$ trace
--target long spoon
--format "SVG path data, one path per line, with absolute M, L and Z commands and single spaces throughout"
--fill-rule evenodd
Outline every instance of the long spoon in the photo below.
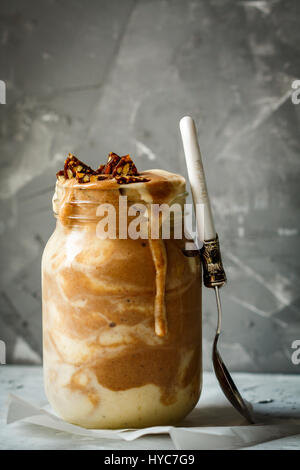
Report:
M 191 117 L 185 115 L 180 122 L 180 128 L 188 173 L 193 199 L 195 209 L 198 237 L 198 241 L 203 242 L 203 246 L 201 250 L 203 266 L 204 280 L 205 287 L 214 288 L 216 297 L 218 314 L 218 321 L 216 333 L 213 345 L 212 357 L 215 373 L 221 388 L 224 394 L 237 411 L 250 423 L 254 423 L 251 413 L 236 386 L 229 372 L 222 359 L 217 347 L 218 340 L 221 332 L 222 310 L 221 305 L 219 288 L 225 284 L 226 280 L 225 272 L 223 268 L 219 244 L 218 236 L 215 229 L 211 207 L 207 189 L 205 176 L 195 123 Z

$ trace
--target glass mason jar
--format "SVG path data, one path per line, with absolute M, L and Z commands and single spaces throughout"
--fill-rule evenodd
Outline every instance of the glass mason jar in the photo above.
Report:
M 201 320 L 201 266 L 199 257 L 186 256 L 184 235 L 179 239 L 174 237 L 174 229 L 168 239 L 143 238 L 126 238 L 121 236 L 118 222 L 115 236 L 106 238 L 98 233 L 99 221 L 104 219 L 99 214 L 99 206 L 108 204 L 115 209 L 116 217 L 120 222 L 120 195 L 126 195 L 129 203 L 162 203 L 169 204 L 176 199 L 182 205 L 185 199 L 185 181 L 178 175 L 153 171 L 148 173 L 150 182 L 118 185 L 111 180 L 88 184 L 80 184 L 70 180 L 58 183 L 53 201 L 54 211 L 57 218 L 56 228 L 45 247 L 42 264 L 44 384 L 49 402 L 57 413 L 68 422 L 89 428 L 133 428 L 177 423 L 193 409 L 199 399 L 202 379 Z M 126 228 L 133 218 L 128 217 Z

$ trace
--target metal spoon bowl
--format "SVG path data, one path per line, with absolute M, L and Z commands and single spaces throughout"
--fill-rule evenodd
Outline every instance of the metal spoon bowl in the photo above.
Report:
M 223 392 L 227 398 L 234 407 L 250 424 L 254 424 L 254 421 L 252 417 L 249 409 L 238 390 L 232 378 L 221 357 L 217 348 L 217 345 L 221 330 L 222 311 L 219 290 L 219 286 L 214 286 L 217 304 L 218 314 L 218 321 L 216 333 L 213 345 L 212 359 L 215 372 L 217 378 L 221 388 Z

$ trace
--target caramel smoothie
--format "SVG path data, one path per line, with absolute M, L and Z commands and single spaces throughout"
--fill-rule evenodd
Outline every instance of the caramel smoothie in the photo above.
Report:
M 108 163 L 95 171 L 76 160 L 77 169 L 69 160 L 63 172 L 59 172 L 53 206 L 57 221 L 56 229 L 46 245 L 42 261 L 43 303 L 44 381 L 49 402 L 62 418 L 69 422 L 89 428 L 132 428 L 176 423 L 192 410 L 199 399 L 201 384 L 201 269 L 199 257 L 187 257 L 184 253 L 184 239 L 122 238 L 118 225 L 115 238 L 98 238 L 97 233 L 98 216 L 97 208 L 102 204 L 111 204 L 116 210 L 117 220 L 120 214 L 119 195 L 127 196 L 128 204 L 172 204 L 174 200 L 184 204 L 185 182 L 184 177 L 161 170 L 151 170 L 138 174 L 134 167 L 125 168 L 122 161 L 121 171 L 113 176 L 115 166 L 107 167 L 112 160 L 111 153 Z

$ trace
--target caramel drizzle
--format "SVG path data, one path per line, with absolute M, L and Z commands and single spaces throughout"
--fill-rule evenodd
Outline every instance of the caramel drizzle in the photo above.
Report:
M 148 231 L 149 245 L 155 269 L 155 282 L 156 290 L 154 304 L 154 314 L 155 332 L 158 337 L 164 337 L 167 335 L 168 329 L 165 301 L 166 271 L 167 273 L 167 257 L 165 245 L 163 239 L 151 239 L 151 232 Z M 62 198 L 59 202 L 59 208 L 58 212 L 59 218 L 62 221 L 69 216 L 70 208 L 70 202 L 74 199 L 73 190 L 64 193 Z M 159 222 L 159 230 L 161 227 L 161 219 Z M 148 227 L 151 228 L 151 222 Z
M 166 336 L 168 328 L 167 323 L 165 301 L 165 286 L 166 282 L 167 260 L 165 245 L 163 239 L 153 239 L 149 238 L 149 244 L 155 268 L 156 274 L 155 280 L 156 286 L 156 290 L 154 306 L 154 310 L 155 332 L 157 336 L 162 337 Z

